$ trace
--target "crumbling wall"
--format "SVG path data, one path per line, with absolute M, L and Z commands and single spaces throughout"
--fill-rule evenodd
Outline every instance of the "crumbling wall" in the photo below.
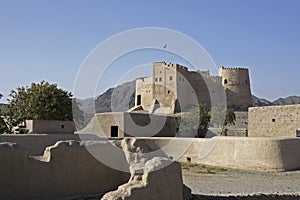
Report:
M 103 200 L 123 199 L 124 200 L 137 200 L 141 199 L 146 200 L 167 199 L 172 200 L 183 200 L 183 189 L 181 169 L 180 164 L 176 162 L 172 162 L 170 159 L 158 157 L 156 157 L 143 164 L 143 171 L 141 172 L 137 169 L 131 169 L 131 177 L 129 182 L 121 186 L 115 191 L 105 194 L 102 199 Z M 163 169 L 159 167 L 164 166 Z
M 102 194 L 115 189 L 120 185 L 125 183 L 129 180 L 130 174 L 113 169 L 103 164 L 89 154 L 82 142 L 74 141 L 57 142 L 54 146 L 46 148 L 44 155 L 39 157 L 30 157 L 25 149 L 13 143 L 0 143 L 0 198 L 8 200 L 48 198 L 51 199 L 74 196 Z M 108 142 L 100 142 L 91 144 L 100 151 L 110 151 L 114 148 L 112 143 Z M 126 162 L 125 155 L 121 158 Z
M 54 145 L 56 142 L 61 141 L 69 140 L 82 141 L 103 141 L 104 139 L 92 134 L 23 134 L 25 135 L 20 134 L 16 135 L 12 134 L 8 134 L 4 135 L 0 135 L 0 143 L 3 142 L 9 142 L 19 144 L 17 145 L 25 149 L 26 149 L 27 153 L 32 156 L 42 156 L 46 147 Z
M 8 142 L 0 143 L 0 195 L 1 199 L 11 200 L 36 199 L 60 199 L 64 198 L 90 196 L 96 196 L 100 197 L 106 193 L 103 199 L 130 199 L 134 200 L 145 199 L 184 199 L 191 199 L 190 190 L 183 186 L 182 179 L 181 168 L 179 163 L 171 161 L 166 154 L 162 153 L 156 157 L 151 154 L 142 154 L 150 151 L 146 145 L 137 145 L 135 138 L 127 138 L 127 139 L 112 141 L 89 141 L 85 142 L 75 141 L 59 141 L 54 145 L 46 148 L 42 156 L 30 156 L 26 149 L 16 144 Z M 123 170 L 112 169 L 116 166 L 104 165 L 98 156 L 104 155 L 110 162 L 118 165 Z M 98 153 L 92 155 L 89 152 Z

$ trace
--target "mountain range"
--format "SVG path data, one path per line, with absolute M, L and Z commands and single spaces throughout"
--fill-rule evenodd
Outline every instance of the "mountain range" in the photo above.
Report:
M 123 84 L 116 87 L 110 88 L 106 91 L 100 95 L 94 100 L 94 98 L 90 98 L 83 100 L 76 100 L 79 104 L 79 108 L 86 111 L 91 114 L 93 113 L 112 112 L 112 104 L 114 108 L 113 111 L 125 111 L 134 106 L 135 94 L 135 80 L 133 81 L 127 82 Z M 300 96 L 291 96 L 284 98 L 280 98 L 272 102 L 268 100 L 261 98 L 252 95 L 253 105 L 255 107 L 265 106 L 284 105 L 300 104 Z M 93 106 L 93 101 L 95 101 L 95 109 Z

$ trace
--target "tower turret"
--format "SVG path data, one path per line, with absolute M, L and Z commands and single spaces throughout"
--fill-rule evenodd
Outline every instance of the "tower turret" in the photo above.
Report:
M 250 83 L 249 72 L 247 68 L 226 68 L 222 66 L 219 70 L 219 74 L 222 78 L 222 84 L 225 89 L 227 98 L 227 105 L 233 108 L 238 110 L 242 110 L 247 109 L 247 108 L 252 106 L 252 97 Z

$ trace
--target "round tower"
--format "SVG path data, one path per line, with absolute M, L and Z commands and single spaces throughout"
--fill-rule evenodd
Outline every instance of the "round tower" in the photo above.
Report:
M 250 87 L 250 83 L 249 72 L 247 68 L 226 68 L 222 66 L 219 70 L 219 74 L 222 78 L 222 84 L 225 89 L 227 98 L 227 105 L 231 107 L 236 110 L 245 110 L 253 105 L 252 102 L 252 96 Z

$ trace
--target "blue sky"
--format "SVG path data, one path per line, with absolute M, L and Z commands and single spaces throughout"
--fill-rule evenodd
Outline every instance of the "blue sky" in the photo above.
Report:
M 194 39 L 205 48 L 218 66 L 247 66 L 250 70 L 252 93 L 256 95 L 270 100 L 291 95 L 300 95 L 299 79 L 300 69 L 300 28 L 299 24 L 300 16 L 300 1 L 294 0 L 279 1 L 273 0 L 241 0 L 176 1 L 141 1 L 84 1 L 68 0 L 60 1 L 56 0 L 50 1 L 25 1 L 4 0 L 0 2 L 0 62 L 1 70 L 0 91 L 5 97 L 1 101 L 5 101 L 10 90 L 20 86 L 25 86 L 33 82 L 44 80 L 54 83 L 67 90 L 72 91 L 75 78 L 81 64 L 92 49 L 110 36 L 129 29 L 145 27 L 160 27 L 172 29 L 183 33 Z M 108 87 L 116 83 L 106 83 L 101 88 Z M 160 59 L 164 55 L 160 52 L 156 59 Z M 176 61 L 175 57 L 170 61 Z M 124 61 L 123 65 L 129 64 Z

